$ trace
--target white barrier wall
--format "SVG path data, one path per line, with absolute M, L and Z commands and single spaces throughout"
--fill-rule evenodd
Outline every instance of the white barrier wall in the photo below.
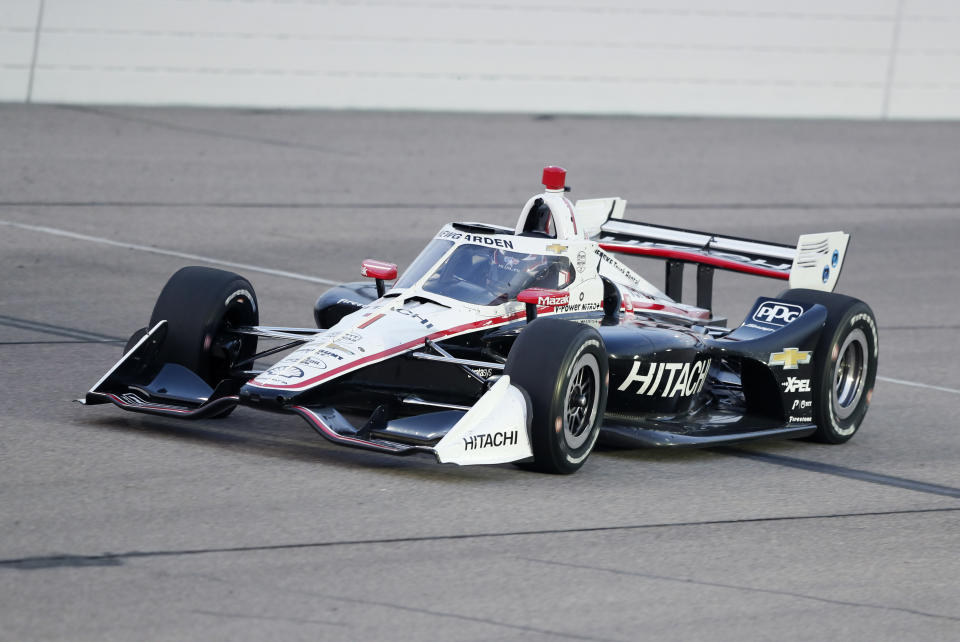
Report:
M 204 105 L 593 113 L 892 118 L 960 118 L 960 0 L 339 0 L 0 0 L 0 101 Z

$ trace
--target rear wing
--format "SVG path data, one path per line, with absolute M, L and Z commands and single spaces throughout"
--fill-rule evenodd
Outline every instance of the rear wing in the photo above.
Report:
M 697 264 L 697 306 L 712 309 L 712 280 L 714 268 L 789 281 L 790 287 L 832 291 L 837 284 L 850 236 L 843 232 L 801 235 L 796 247 L 736 237 L 713 234 L 624 220 L 626 200 L 618 198 L 579 200 L 576 205 L 577 220 L 603 249 L 610 252 L 664 259 L 666 263 L 666 294 L 677 302 L 681 298 L 683 266 L 687 263 Z

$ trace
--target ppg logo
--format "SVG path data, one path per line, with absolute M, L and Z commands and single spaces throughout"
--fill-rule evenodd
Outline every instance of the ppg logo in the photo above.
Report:
M 754 320 L 771 325 L 784 326 L 792 322 L 804 312 L 801 306 L 786 303 L 771 301 L 767 301 L 762 303 L 753 315 Z

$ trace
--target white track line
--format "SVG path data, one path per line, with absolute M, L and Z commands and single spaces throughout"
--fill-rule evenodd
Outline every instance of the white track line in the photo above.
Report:
M 105 238 L 76 233 L 61 229 L 24 224 L 5 220 L 0 220 L 1 225 L 68 238 L 96 243 L 126 249 L 141 251 L 160 255 L 169 256 L 242 270 L 250 272 L 257 272 L 270 275 L 329 285 L 340 285 L 340 282 L 298 273 L 272 269 L 258 266 L 222 260 L 209 257 L 142 245 L 120 242 Z
M 897 379 L 879 376 L 876 376 L 878 380 L 909 386 L 956 394 L 960 394 L 960 389 L 955 389 L 904 380 Z
M 0 220 L 1 225 L 68 238 L 102 244 L 127 249 L 180 258 L 233 268 L 241 270 L 329 285 L 340 285 L 340 282 L 302 274 L 228 261 L 170 250 L 115 241 L 110 239 L 82 234 L 56 228 L 30 225 L 4 220 Z M 960 390 L 944 387 L 909 381 L 878 376 L 877 379 L 891 383 L 933 390 L 955 394 L 960 394 Z

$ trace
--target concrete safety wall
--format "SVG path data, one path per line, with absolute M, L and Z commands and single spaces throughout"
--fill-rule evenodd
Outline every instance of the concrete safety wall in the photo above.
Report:
M 960 0 L 491 0 L 1 0 L 0 5 L 0 100 L 17 102 L 496 111 L 544 113 L 637 114 L 883 118 L 960 118 Z

